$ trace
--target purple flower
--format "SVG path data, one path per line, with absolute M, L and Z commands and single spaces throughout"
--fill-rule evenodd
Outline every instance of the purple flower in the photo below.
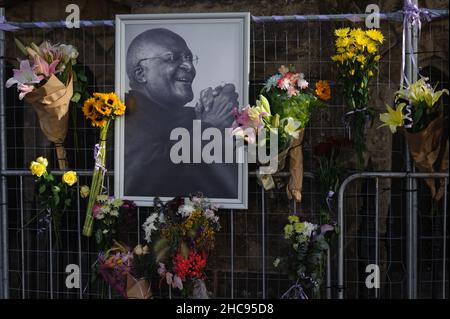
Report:
M 321 226 L 321 234 L 325 234 L 326 232 L 333 231 L 334 229 L 334 227 L 333 226 L 328 224 L 325 224 Z

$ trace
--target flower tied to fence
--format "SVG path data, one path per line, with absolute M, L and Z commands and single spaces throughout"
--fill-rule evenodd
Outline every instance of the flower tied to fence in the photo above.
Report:
M 104 179 L 106 172 L 106 146 L 108 130 L 111 121 L 125 114 L 126 105 L 117 97 L 115 93 L 94 93 L 92 97 L 86 100 L 83 106 L 83 112 L 86 118 L 90 120 L 92 125 L 100 128 L 100 136 L 99 143 L 96 144 L 94 148 L 94 157 L 95 163 L 87 208 L 86 217 L 83 229 L 83 234 L 86 236 L 92 236 L 93 220 L 92 211 L 98 195 L 102 193 Z

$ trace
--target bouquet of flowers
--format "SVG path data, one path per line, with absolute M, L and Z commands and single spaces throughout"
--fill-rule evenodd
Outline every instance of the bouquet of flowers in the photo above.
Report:
M 449 90 L 445 89 L 438 91 L 429 84 L 427 78 L 422 78 L 411 84 L 407 88 L 403 88 L 396 92 L 394 108 L 386 105 L 388 112 L 380 114 L 380 120 L 384 123 L 380 126 L 389 126 L 392 133 L 395 133 L 399 127 L 403 128 L 410 150 L 411 155 L 415 162 L 416 166 L 420 171 L 427 172 L 434 172 L 436 165 L 440 166 L 439 170 L 444 171 L 448 170 L 448 159 L 449 147 L 448 139 L 443 139 L 443 125 L 444 121 L 443 110 L 443 103 L 438 103 L 444 94 L 449 94 Z M 444 179 L 440 181 L 439 191 L 437 191 L 434 179 L 426 179 L 426 182 L 430 188 L 433 199 L 439 200 L 444 194 Z M 440 153 L 444 154 L 439 162 Z
M 78 51 L 72 45 L 60 44 L 54 45 L 47 41 L 45 41 L 39 46 L 33 43 L 29 46 L 25 46 L 17 39 L 15 39 L 17 45 L 26 58 L 19 61 L 20 67 L 13 70 L 14 76 L 6 81 L 6 87 L 10 87 L 16 85 L 19 92 L 19 99 L 24 99 L 32 105 L 38 116 L 41 129 L 48 139 L 55 144 L 58 158 L 59 167 L 62 171 L 67 168 L 66 154 L 63 145 L 68 129 L 68 115 L 69 105 L 71 101 L 78 102 L 81 97 L 83 92 L 74 91 L 73 83 L 79 81 L 88 81 L 82 72 L 77 76 L 72 67 L 76 62 L 78 55 Z M 76 87 L 81 90 L 85 87 L 77 84 Z
M 186 200 L 177 197 L 165 205 L 158 204 L 158 210 L 151 214 L 142 226 L 145 232 L 145 239 L 148 243 L 152 242 L 154 236 L 158 238 L 154 246 L 158 268 L 158 273 L 161 277 L 170 287 L 179 289 L 185 297 L 198 298 L 210 298 L 204 282 L 206 278 L 205 269 L 208 257 L 214 247 L 215 234 L 220 228 L 219 219 L 217 215 L 217 207 L 211 204 L 208 199 L 199 194 Z
M 289 257 L 276 258 L 274 262 L 274 267 L 286 266 L 289 273 L 289 279 L 297 283 L 287 291 L 283 298 L 293 297 L 296 298 L 307 299 L 308 293 L 317 296 L 319 295 L 322 282 L 323 282 L 325 253 L 329 248 L 328 240 L 329 232 L 334 231 L 335 227 L 329 224 L 325 224 L 321 226 L 305 221 L 301 221 L 299 217 L 295 215 L 288 216 L 289 223 L 284 226 L 284 238 L 289 241 L 294 251 L 287 256 Z M 302 294 L 295 296 L 290 296 L 290 291 L 296 291 Z
M 97 261 L 93 264 L 94 272 L 93 281 L 97 278 L 96 274 L 100 274 L 104 281 L 112 287 L 125 298 L 143 299 L 147 299 L 151 297 L 150 283 L 150 277 L 153 270 L 154 261 L 148 246 L 144 246 L 138 245 L 131 251 L 128 245 L 124 243 L 121 225 L 126 222 L 125 218 L 132 212 L 136 213 L 135 209 L 136 207 L 133 202 L 119 199 L 105 195 L 98 195 L 93 210 L 93 214 L 96 229 L 95 234 L 96 244 L 100 252 Z
M 102 192 L 104 177 L 106 170 L 105 164 L 106 162 L 106 145 L 108 130 L 111 121 L 125 114 L 126 105 L 117 97 L 115 93 L 94 93 L 93 96 L 85 101 L 82 109 L 86 118 L 90 120 L 93 126 L 100 128 L 100 141 L 95 146 L 94 154 L 95 164 L 87 209 L 86 217 L 83 229 L 83 234 L 86 236 L 92 236 L 92 227 L 93 221 L 92 212 L 97 196 Z
M 363 30 L 359 28 L 340 28 L 335 31 L 336 39 L 335 44 L 337 53 L 330 58 L 337 64 L 339 76 L 344 88 L 344 101 L 349 109 L 344 118 L 345 125 L 349 128 L 349 135 L 358 156 L 358 167 L 361 168 L 364 162 L 364 153 L 366 149 L 365 142 L 365 135 L 364 131 L 367 121 L 373 117 L 373 110 L 367 107 L 369 96 L 369 82 L 378 68 L 378 63 L 381 58 L 378 52 L 378 46 L 384 42 L 384 36 L 380 31 L 375 29 Z
M 331 98 L 330 86 L 327 81 L 318 81 L 314 90 L 310 89 L 309 84 L 305 79 L 303 73 L 296 73 L 294 69 L 281 66 L 278 73 L 268 79 L 262 91 L 256 106 L 248 106 L 240 112 L 235 111 L 234 135 L 239 135 L 243 129 L 250 127 L 256 131 L 261 128 L 277 133 L 279 151 L 278 158 L 278 170 L 283 170 L 286 156 L 289 156 L 289 167 L 291 175 L 287 188 L 288 197 L 293 198 L 297 201 L 301 201 L 301 194 L 303 175 L 303 168 L 302 143 L 305 128 L 309 122 L 311 114 L 316 107 L 324 105 L 321 100 L 325 101 Z M 264 189 L 272 189 L 275 185 L 272 178 L 270 174 L 259 177 Z M 250 138 L 249 143 L 254 142 Z
M 60 239 L 59 232 L 62 216 L 65 211 L 71 207 L 74 195 L 76 191 L 77 175 L 75 171 L 69 171 L 65 172 L 60 180 L 55 177 L 51 172 L 47 170 L 48 160 L 41 156 L 34 161 L 32 161 L 29 168 L 33 176 L 35 176 L 35 182 L 41 209 L 35 218 L 26 223 L 28 224 L 33 220 L 44 214 L 38 221 L 45 223 L 39 230 L 39 232 L 43 232 L 51 221 L 57 244 L 61 244 Z

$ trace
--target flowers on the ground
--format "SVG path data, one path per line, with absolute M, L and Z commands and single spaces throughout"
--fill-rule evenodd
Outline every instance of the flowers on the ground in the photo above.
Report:
M 158 272 L 164 282 L 173 287 L 182 290 L 187 296 L 193 288 L 194 281 L 199 279 L 203 280 L 206 278 L 205 271 L 208 257 L 214 247 L 215 241 L 215 234 L 220 228 L 217 212 L 218 207 L 210 203 L 208 199 L 199 194 L 186 199 L 176 198 L 164 205 L 164 209 L 160 207 L 144 222 L 145 239 L 148 243 L 155 242 L 154 246 L 158 268 Z

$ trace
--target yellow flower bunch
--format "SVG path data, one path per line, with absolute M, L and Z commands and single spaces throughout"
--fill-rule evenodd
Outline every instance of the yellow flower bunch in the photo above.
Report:
M 103 128 L 110 119 L 114 119 L 117 117 L 122 116 L 125 112 L 126 107 L 124 103 L 119 99 L 115 93 L 111 92 L 112 93 L 94 93 L 93 96 L 87 99 L 84 104 L 82 110 L 84 114 L 87 119 L 91 120 L 93 126 Z
M 335 43 L 337 54 L 332 56 L 332 60 L 341 63 L 347 62 L 354 63 L 356 59 L 363 68 L 369 61 L 378 61 L 381 57 L 377 54 L 378 50 L 378 46 L 384 42 L 384 36 L 378 29 L 371 29 L 364 31 L 359 28 L 354 29 L 346 28 L 342 28 L 335 30 L 336 39 Z

